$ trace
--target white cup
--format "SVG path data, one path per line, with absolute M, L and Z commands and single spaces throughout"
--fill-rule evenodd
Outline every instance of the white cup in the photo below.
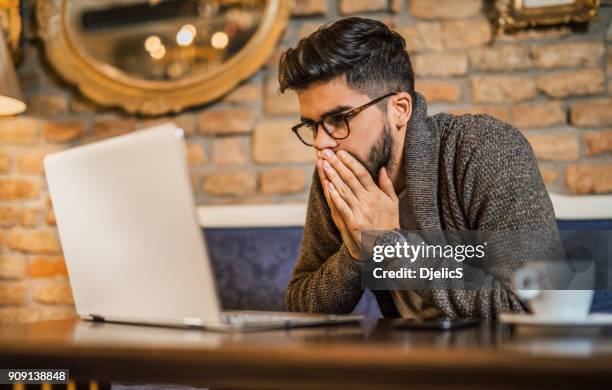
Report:
M 528 303 L 534 316 L 550 319 L 574 321 L 584 320 L 589 313 L 594 293 L 593 289 L 595 277 L 595 267 L 592 263 L 587 269 L 578 271 L 570 269 L 565 263 L 534 263 L 518 270 L 513 277 L 513 287 L 517 296 Z

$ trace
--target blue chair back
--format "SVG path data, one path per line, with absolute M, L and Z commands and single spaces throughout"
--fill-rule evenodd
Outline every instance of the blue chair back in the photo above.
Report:
M 291 277 L 292 271 L 299 254 L 303 229 L 302 227 L 250 227 L 246 228 L 205 228 L 204 233 L 217 282 L 217 288 L 223 308 L 227 310 L 255 310 L 278 311 L 284 310 L 284 293 Z M 376 317 L 381 317 L 374 295 L 367 290 L 353 313 Z
M 612 220 L 558 220 L 557 222 L 564 245 L 569 257 L 571 254 L 571 248 L 575 248 L 581 246 L 586 246 L 593 256 L 597 267 L 598 267 L 597 278 L 604 279 L 599 281 L 602 285 L 607 285 L 610 279 L 608 273 L 611 265 L 612 257 Z M 601 312 L 612 313 L 612 291 L 608 288 L 595 291 L 591 308 L 591 312 Z

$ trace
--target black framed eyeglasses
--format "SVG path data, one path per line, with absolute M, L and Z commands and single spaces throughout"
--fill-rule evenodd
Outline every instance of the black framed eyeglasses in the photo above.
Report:
M 319 121 L 315 122 L 314 121 L 302 122 L 292 127 L 292 130 L 303 143 L 308 146 L 313 146 L 319 126 L 322 125 L 325 132 L 335 139 L 339 140 L 347 138 L 350 133 L 349 120 L 367 108 L 387 98 L 396 94 L 398 92 L 392 92 L 375 99 L 359 107 L 355 108 L 343 113 L 331 114 L 323 116 Z

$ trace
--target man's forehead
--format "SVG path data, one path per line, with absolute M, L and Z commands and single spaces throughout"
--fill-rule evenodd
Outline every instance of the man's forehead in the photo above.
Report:
M 346 82 L 343 78 L 338 78 L 325 82 L 321 82 L 313 84 L 305 89 L 297 91 L 300 108 L 300 114 L 302 118 L 317 120 L 323 115 L 342 107 L 345 109 L 355 107 L 364 99 L 364 94 L 348 86 Z

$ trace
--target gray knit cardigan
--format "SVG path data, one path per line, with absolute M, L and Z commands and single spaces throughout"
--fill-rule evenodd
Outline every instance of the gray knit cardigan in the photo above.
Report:
M 444 112 L 428 117 L 426 99 L 417 93 L 404 145 L 405 189 L 399 205 L 401 229 L 438 231 L 445 230 L 533 230 L 550 232 L 548 239 L 525 242 L 523 248 L 504 251 L 486 260 L 498 269 L 515 269 L 522 262 L 521 253 L 547 253 L 558 251 L 560 242 L 552 205 L 542 180 L 534 154 L 527 140 L 516 128 L 485 114 L 456 116 Z M 285 298 L 286 309 L 293 311 L 331 313 L 351 313 L 363 294 L 360 271 L 362 264 L 351 257 L 332 218 L 316 171 L 313 176 L 301 249 Z M 373 291 L 384 317 L 399 317 L 396 299 L 416 313 L 434 310 L 443 315 L 453 318 L 475 317 L 492 320 L 501 311 L 525 311 L 529 308 L 515 296 L 506 280 L 501 282 L 490 276 L 486 288 L 473 290 L 434 290 L 402 291 L 393 298 L 390 291 Z

